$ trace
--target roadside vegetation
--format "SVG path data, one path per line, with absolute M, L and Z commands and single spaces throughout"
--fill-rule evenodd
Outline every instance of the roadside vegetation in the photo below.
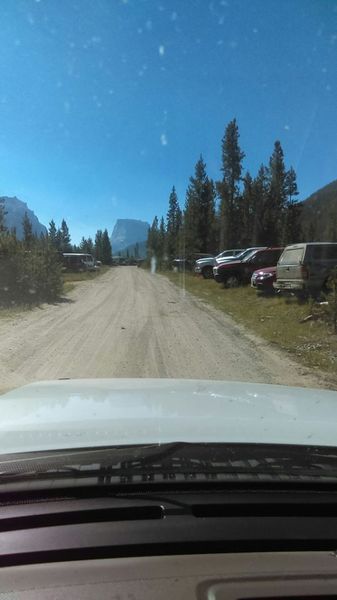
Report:
M 334 316 L 331 307 L 333 303 L 321 304 L 310 302 L 300 303 L 293 297 L 288 298 L 277 295 L 273 296 L 263 296 L 250 287 L 241 287 L 230 289 L 225 289 L 211 280 L 207 280 L 188 273 L 165 272 L 164 274 L 176 285 L 191 293 L 200 300 L 232 317 L 233 319 L 269 342 L 293 355 L 300 362 L 313 369 L 320 369 L 335 375 L 337 371 L 337 336 L 334 331 Z
M 63 294 L 69 292 L 78 281 L 90 280 L 105 272 L 108 266 L 112 264 L 112 250 L 107 230 L 101 230 L 97 231 L 94 244 L 91 239 L 82 238 L 80 246 L 72 245 L 68 226 L 64 218 L 59 229 L 53 220 L 49 223 L 49 228 L 45 235 L 39 237 L 34 234 L 32 225 L 26 212 L 22 222 L 22 238 L 18 238 L 15 230 L 9 231 L 6 225 L 6 212 L 3 199 L 0 199 L 0 304 L 1 316 L 15 314 L 19 308 L 23 309 L 38 305 L 45 302 L 50 303 L 57 302 Z M 63 253 L 77 253 L 91 254 L 101 264 L 101 268 L 94 271 L 85 270 L 81 272 L 64 271 L 63 260 Z
M 102 265 L 100 268 L 94 271 L 90 271 L 74 272 L 70 271 L 66 272 L 63 272 L 62 276 L 63 282 L 63 292 L 66 294 L 73 290 L 77 283 L 84 281 L 88 281 L 93 280 L 105 273 L 110 269 L 110 266 Z

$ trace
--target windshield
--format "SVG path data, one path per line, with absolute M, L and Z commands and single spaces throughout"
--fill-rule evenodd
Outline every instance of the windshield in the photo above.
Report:
M 259 443 L 271 403 L 285 419 L 277 443 L 286 440 L 290 422 L 298 427 L 298 440 L 305 413 L 297 411 L 298 390 L 315 390 L 318 407 L 323 390 L 337 391 L 337 185 L 336 178 L 337 0 L 213 0 L 209 2 L 197 0 L 1 0 L 0 123 L 0 398 L 3 402 L 0 455 L 9 447 L 32 451 L 42 440 L 67 447 L 131 442 L 131 420 L 140 417 L 132 433 L 137 444 L 186 441 L 190 430 L 196 427 L 197 443 L 226 443 L 231 432 L 218 426 L 234 403 L 238 422 L 233 428 L 238 444 L 250 433 L 250 443 Z M 276 267 L 270 277 L 254 279 L 255 263 L 248 262 L 259 253 L 258 268 Z M 138 390 L 138 401 L 114 384 L 118 379 Z M 335 416 L 333 402 L 316 420 L 331 422 Z M 162 387 L 152 403 L 147 381 Z M 203 428 L 196 418 L 201 402 L 205 403 Z M 215 258 L 232 260 L 217 269 Z M 258 405 L 260 425 L 256 424 L 253 407 Z M 156 438 L 152 439 L 150 422 L 155 424 Z M 285 248 L 278 265 L 278 248 Z
M 251 258 L 256 255 L 258 251 L 255 249 L 246 253 L 243 257 L 241 255 L 240 259 L 244 262 L 248 261 Z M 238 258 L 239 260 L 239 257 Z

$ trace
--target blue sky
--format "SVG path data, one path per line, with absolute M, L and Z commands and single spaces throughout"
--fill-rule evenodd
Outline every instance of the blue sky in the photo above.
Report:
M 211 178 L 219 178 L 221 140 L 226 124 L 235 116 L 239 124 L 241 145 L 246 154 L 244 166 L 254 175 L 262 162 L 267 163 L 276 139 L 281 140 L 287 166 L 293 165 L 297 173 L 301 200 L 337 177 L 337 0 L 20 0 L 0 0 L 0 195 L 16 195 L 28 203 L 43 223 L 66 218 L 74 242 L 106 226 L 110 233 L 116 218 L 137 218 L 151 221 L 155 214 L 165 214 L 171 186 L 175 183 L 181 204 L 196 161 L 202 152 Z

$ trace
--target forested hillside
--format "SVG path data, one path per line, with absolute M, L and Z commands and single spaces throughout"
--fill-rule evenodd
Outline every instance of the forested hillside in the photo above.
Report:
M 308 241 L 333 241 L 337 242 L 337 179 L 329 184 L 315 192 L 307 200 L 302 203 L 302 219 L 305 236 Z

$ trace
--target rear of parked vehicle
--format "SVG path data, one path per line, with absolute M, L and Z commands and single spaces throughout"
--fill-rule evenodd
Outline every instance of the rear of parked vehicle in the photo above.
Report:
M 334 270 L 337 266 L 337 243 L 319 242 L 321 243 L 306 243 L 291 245 L 286 247 L 277 265 L 277 278 L 273 288 L 282 292 L 292 292 L 299 295 L 311 295 L 315 296 L 319 294 L 323 291 L 328 291 L 330 278 Z

